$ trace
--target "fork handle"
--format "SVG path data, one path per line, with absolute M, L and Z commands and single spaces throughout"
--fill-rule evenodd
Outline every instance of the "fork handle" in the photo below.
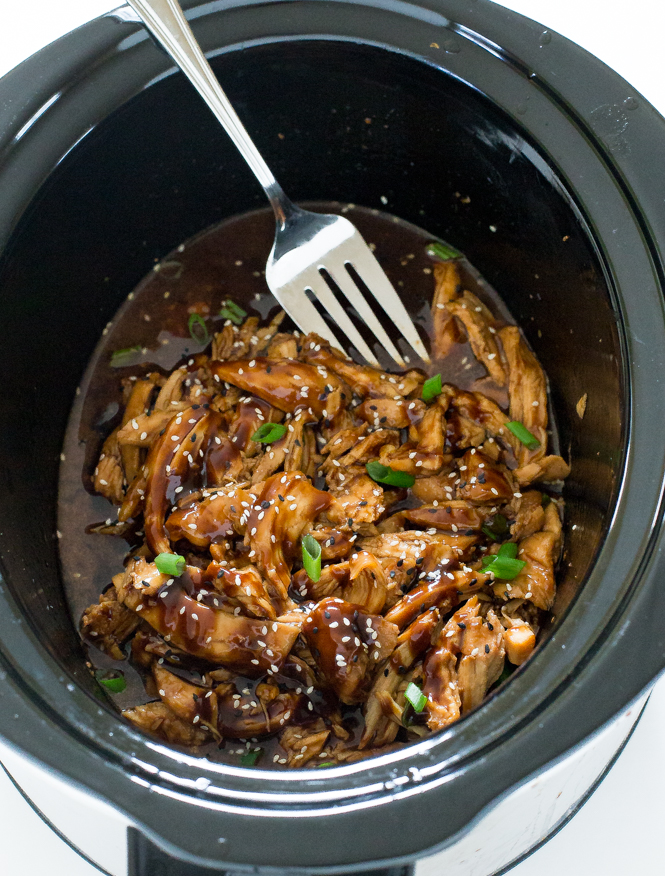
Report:
M 299 211 L 286 196 L 238 116 L 220 85 L 196 40 L 177 0 L 126 0 L 189 80 L 227 132 L 263 188 L 272 206 L 279 223 L 284 226 L 290 217 Z

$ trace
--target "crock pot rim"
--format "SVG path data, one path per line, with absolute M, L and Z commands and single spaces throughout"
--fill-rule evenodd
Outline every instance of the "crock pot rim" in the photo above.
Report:
M 78 47 L 78 42 L 84 35 L 84 30 L 87 39 L 87 32 L 90 31 L 91 35 L 96 36 L 99 40 L 100 34 L 99 28 L 106 23 L 101 19 L 87 25 L 83 28 L 59 42 L 59 49 L 67 48 L 72 54 L 76 54 Z M 625 179 L 623 175 L 626 170 L 630 170 L 630 156 L 610 156 L 605 146 L 596 138 L 596 147 L 603 156 L 608 165 L 612 166 L 622 180 Z M 483 9 L 485 14 L 490 16 L 490 19 L 500 27 L 514 27 L 515 25 L 512 14 L 506 12 L 506 10 L 500 10 L 492 5 L 478 2 L 477 7 Z M 645 208 L 645 200 L 642 196 L 640 200 L 641 208 L 637 208 L 635 204 L 632 209 L 637 209 L 637 213 L 645 220 L 641 223 L 643 230 L 646 226 L 647 232 L 647 238 L 650 244 L 652 257 L 659 258 L 655 241 L 649 229 L 649 223 L 642 212 Z M 646 667 L 638 679 L 632 682 L 632 688 L 636 683 L 640 685 L 640 690 L 661 667 L 661 661 L 658 659 L 658 665 L 653 664 Z M 535 27 L 540 34 L 542 30 L 539 25 L 535 25 L 520 17 L 516 17 L 520 22 L 520 26 L 522 29 L 522 36 L 525 37 L 525 30 L 533 35 Z M 21 745 L 18 738 L 20 734 L 13 732 L 10 721 L 3 721 L 2 728 L 3 732 L 17 744 Z M 647 574 L 650 582 L 655 577 L 652 563 L 651 568 L 643 570 L 643 576 L 642 593 L 649 588 L 645 586 Z M 625 606 L 617 604 L 616 609 L 617 616 L 615 619 L 614 629 L 621 625 L 621 621 Z M 638 348 L 634 348 L 634 344 L 631 345 L 629 338 L 628 345 L 631 350 L 631 354 L 633 354 L 635 368 L 639 366 L 638 360 L 641 352 Z M 652 130 L 655 127 L 662 137 L 663 130 L 662 119 L 649 119 L 655 123 L 651 125 Z M 588 56 L 577 47 L 567 44 L 567 51 L 572 54 L 579 53 L 588 60 Z M 429 4 L 433 7 L 440 8 L 449 8 L 462 5 L 457 3 L 451 2 L 436 4 Z M 39 645 L 34 641 L 28 645 L 30 636 L 23 636 L 23 647 L 31 647 L 39 650 Z M 657 213 L 655 206 L 660 195 L 655 194 L 657 188 L 654 184 L 654 196 L 648 207 Z M 378 769 L 378 761 L 359 769 L 356 772 L 370 771 Z M 622 688 L 615 699 L 617 701 L 625 696 L 630 684 L 626 688 Z M 613 644 L 608 642 L 605 650 L 606 654 L 615 650 Z M 468 727 L 471 719 L 476 717 L 472 716 L 460 725 L 460 729 L 464 729 L 465 726 Z M 660 507 L 658 513 L 658 517 L 653 519 L 654 526 L 659 525 L 661 514 Z M 81 733 L 80 740 L 85 740 L 85 734 L 86 732 L 84 728 L 79 728 L 78 732 Z M 72 774 L 72 778 L 78 778 L 80 781 L 81 775 L 79 770 L 72 770 L 73 773 L 78 773 L 78 776 Z M 133 745 L 135 743 L 135 739 L 138 738 L 142 744 L 146 742 L 142 737 L 137 737 L 134 733 Z M 662 267 L 657 263 L 657 270 L 662 280 Z M 410 757 L 402 760 L 404 767 L 410 761 Z M 5 588 L 3 588 L 3 602 L 5 602 L 7 594 Z M 537 65 L 530 64 L 529 67 L 537 72 Z M 566 638 L 562 628 L 560 641 Z M 117 759 L 117 764 L 121 764 L 123 760 L 122 756 Z M 615 74 L 611 74 L 614 79 L 614 86 L 618 78 Z M 633 594 L 626 594 L 626 600 L 631 599 Z M 30 750 L 31 746 L 25 743 L 25 748 Z M 627 698 L 629 699 L 639 691 L 635 690 L 632 695 Z M 341 770 L 348 776 L 349 770 Z M 631 92 L 634 91 L 627 86 L 624 86 Z M 46 55 L 44 55 L 42 60 L 46 60 Z M 599 663 L 597 659 L 591 662 Z M 578 54 L 577 61 L 581 60 Z M 385 759 L 380 757 L 379 762 Z M 125 760 L 125 766 L 129 765 Z M 555 41 L 558 46 L 562 45 Z M 662 225 L 662 216 L 660 216 L 661 223 Z M 619 707 L 624 704 L 620 702 Z M 23 679 L 27 680 L 24 674 Z M 48 54 L 48 49 L 44 51 Z M 538 655 L 539 659 L 543 655 Z M 34 753 L 39 753 L 37 749 Z M 655 546 L 656 545 L 652 545 L 652 550 Z M 210 6 L 215 4 L 206 4 Z M 515 36 L 516 41 L 518 36 Z

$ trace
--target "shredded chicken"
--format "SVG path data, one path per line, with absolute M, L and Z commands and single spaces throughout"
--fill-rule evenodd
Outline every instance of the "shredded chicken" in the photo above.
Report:
M 548 405 L 546 376 L 516 326 L 507 325 L 463 285 L 454 259 L 434 265 L 432 354 L 436 364 L 466 341 L 488 376 L 464 389 L 447 382 L 433 398 L 422 398 L 426 376 L 420 369 L 394 374 L 354 362 L 318 336 L 283 331 L 283 312 L 264 325 L 256 316 L 227 321 L 213 336 L 209 354 L 199 352 L 168 374 L 150 372 L 123 380 L 123 410 L 118 424 L 103 443 L 92 480 L 95 491 L 118 507 L 118 518 L 92 528 L 94 532 L 138 539 L 122 570 L 109 570 L 113 585 L 81 617 L 84 639 L 117 661 L 129 659 L 144 679 L 148 702 L 122 712 L 136 727 L 171 743 L 191 747 L 219 746 L 248 765 L 264 760 L 294 768 L 351 762 L 440 730 L 481 704 L 502 677 L 505 661 L 518 667 L 532 654 L 556 594 L 556 570 L 562 546 L 562 504 L 556 486 L 571 471 L 566 461 L 548 450 Z M 519 421 L 540 444 L 529 450 L 507 425 Z

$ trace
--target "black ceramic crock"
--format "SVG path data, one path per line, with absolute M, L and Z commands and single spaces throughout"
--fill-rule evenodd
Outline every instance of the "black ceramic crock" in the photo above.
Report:
M 188 5 L 191 24 L 235 106 L 286 190 L 297 200 L 345 200 L 376 208 L 387 195 L 391 211 L 458 245 L 504 297 L 549 374 L 564 452 L 574 463 L 567 487 L 566 549 L 557 620 L 530 662 L 481 708 L 434 738 L 363 763 L 317 772 L 272 772 L 215 765 L 153 743 L 117 718 L 89 675 L 59 581 L 55 504 L 60 448 L 74 393 L 97 339 L 123 299 L 155 260 L 214 221 L 261 205 L 263 196 L 223 132 L 166 57 L 130 16 L 110 13 L 56 42 L 0 80 L 0 314 L 2 391 L 0 395 L 0 734 L 25 754 L 123 810 L 155 846 L 192 868 L 329 873 L 401 865 L 451 842 L 505 792 L 569 751 L 633 700 L 665 667 L 665 564 L 662 555 L 665 395 L 663 391 L 664 358 L 665 124 L 655 110 L 620 77 L 570 42 L 486 0 L 306 0 L 260 3 L 218 0 Z M 582 394 L 589 395 L 584 420 L 575 411 Z

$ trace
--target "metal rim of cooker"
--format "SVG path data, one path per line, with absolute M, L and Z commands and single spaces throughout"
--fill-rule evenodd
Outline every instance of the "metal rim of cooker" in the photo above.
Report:
M 654 174 L 665 140 L 665 121 L 618 75 L 574 44 L 527 19 L 484 0 L 429 0 L 425 2 L 272 2 L 257 5 L 233 1 L 188 4 L 190 17 L 205 46 L 206 18 L 225 14 L 225 50 L 285 39 L 334 39 L 370 43 L 442 68 L 464 80 L 466 52 L 445 53 L 430 46 L 452 35 L 485 60 L 474 67 L 473 85 L 516 119 L 548 154 L 577 203 L 605 270 L 623 335 L 625 385 L 631 420 L 625 424 L 625 469 L 609 533 L 582 591 L 557 629 L 504 691 L 450 730 L 396 753 L 319 774 L 252 770 L 212 764 L 142 738 L 65 680 L 22 616 L 7 587 L 0 581 L 0 733 L 26 754 L 123 810 L 148 836 L 176 857 L 213 866 L 224 860 L 236 867 L 262 866 L 323 873 L 404 861 L 446 845 L 509 789 L 563 755 L 610 720 L 662 671 L 665 661 L 665 630 L 659 618 L 663 497 L 665 398 L 657 392 L 665 347 L 663 242 L 665 238 L 665 179 Z M 149 40 L 141 28 L 122 12 L 94 20 L 28 60 L 0 82 L 0 183 L 6 195 L 0 216 L 0 247 L 62 153 L 61 143 L 31 153 L 15 134 L 64 87 L 75 90 L 90 71 L 121 62 L 123 53 Z M 630 150 L 615 149 L 611 136 L 594 124 L 593 112 L 601 105 L 630 111 Z M 110 90 L 98 99 L 98 121 L 127 98 L 109 74 Z M 520 93 L 542 111 L 518 118 L 515 102 Z M 232 848 L 217 841 L 221 834 L 234 837 Z

